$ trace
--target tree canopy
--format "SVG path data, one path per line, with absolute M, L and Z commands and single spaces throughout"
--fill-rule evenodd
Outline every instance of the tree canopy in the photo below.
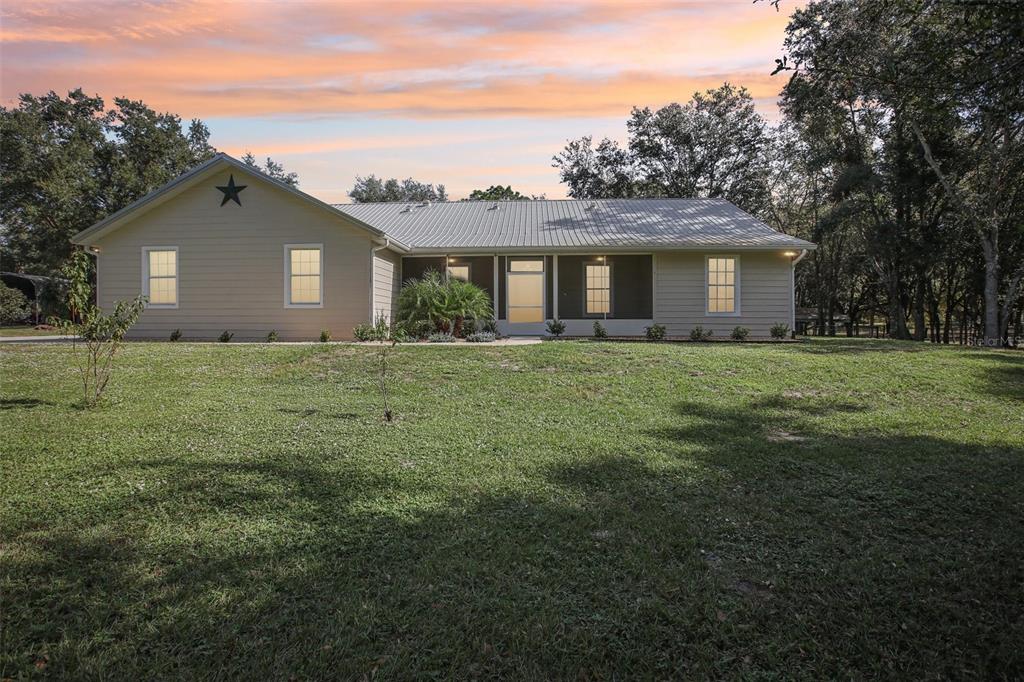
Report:
M 0 109 L 0 217 L 4 230 L 2 241 L 6 268 L 43 274 L 55 272 L 71 253 L 70 237 L 215 154 L 206 125 L 194 118 L 186 127 L 177 115 L 156 112 L 139 101 L 116 97 L 113 109 L 106 109 L 103 100 L 77 89 L 63 97 L 52 91 L 43 96 L 21 95 L 17 107 Z
M 605 138 L 595 147 L 590 135 L 571 141 L 553 158 L 553 166 L 559 169 L 561 180 L 568 185 L 568 194 L 575 198 L 655 197 L 701 197 L 724 198 L 755 214 L 762 214 L 768 206 L 768 139 L 766 122 L 755 109 L 753 100 L 748 91 L 725 83 L 719 88 L 696 94 L 685 104 L 672 103 L 654 111 L 649 108 L 634 108 L 626 124 L 627 142 L 624 149 L 618 142 Z
M 241 160 L 247 165 L 270 177 L 293 187 L 298 187 L 299 183 L 298 174 L 294 172 L 288 172 L 281 163 L 274 161 L 270 156 L 266 157 L 263 165 L 260 164 L 254 155 L 250 152 L 246 152 L 243 156 Z
M 826 239 L 843 238 L 848 259 L 855 243 L 884 299 L 894 336 L 910 338 L 907 322 L 912 320 L 915 338 L 923 339 L 931 326 L 934 341 L 944 326 L 947 340 L 953 316 L 959 313 L 961 330 L 977 321 L 987 344 L 1001 343 L 1018 302 L 1024 267 L 1024 6 L 1017 3 L 949 3 L 936 0 L 898 0 L 886 3 L 824 0 L 795 11 L 787 28 L 784 54 L 775 70 L 791 75 L 783 91 L 783 114 L 810 153 L 807 169 L 827 190 L 811 230 Z M 834 273 L 825 291 L 849 285 Z
M 509 185 L 505 186 L 499 185 L 493 185 L 484 190 L 478 189 L 473 190 L 469 195 L 467 200 L 472 201 L 500 201 L 529 200 L 537 198 L 521 194 L 520 192 L 516 191 Z
M 371 174 L 367 176 L 357 176 L 353 187 L 348 193 L 350 198 L 357 203 L 384 202 L 400 202 L 449 201 L 445 186 L 441 184 L 434 185 L 420 182 L 410 178 L 400 181 L 395 178 L 386 179 L 379 178 L 375 175 Z

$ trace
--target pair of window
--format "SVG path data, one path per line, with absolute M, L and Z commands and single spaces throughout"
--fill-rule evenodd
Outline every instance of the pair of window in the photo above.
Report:
M 736 257 L 728 256 L 709 256 L 706 261 L 706 310 L 708 314 L 734 315 L 739 312 L 738 301 L 738 261 Z M 610 314 L 611 268 L 608 264 L 598 263 L 585 265 L 586 304 L 585 309 L 587 315 Z
M 284 258 L 285 271 L 284 298 L 286 307 L 321 307 L 323 298 L 322 255 L 322 245 L 316 244 L 285 245 Z M 152 308 L 178 308 L 178 247 L 143 247 L 143 292 L 148 298 L 148 305 Z

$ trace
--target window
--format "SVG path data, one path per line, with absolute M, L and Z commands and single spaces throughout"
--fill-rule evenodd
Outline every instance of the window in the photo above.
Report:
M 517 259 L 509 258 L 509 272 L 540 273 L 544 271 L 544 263 L 542 259 Z
M 178 278 L 177 259 L 178 251 L 177 247 L 143 247 L 142 253 L 143 265 L 143 294 L 148 297 L 147 306 L 151 308 L 178 308 Z
M 447 266 L 447 274 L 450 279 L 456 279 L 468 282 L 470 281 L 470 264 L 452 265 L 451 264 Z
M 285 307 L 322 307 L 323 289 L 322 266 L 322 245 L 316 244 L 285 245 L 285 268 L 286 272 L 285 283 Z
M 508 258 L 507 299 L 508 310 L 507 317 L 509 323 L 540 323 L 544 321 L 544 312 L 545 276 L 543 259 L 522 259 Z
M 734 257 L 708 256 L 706 263 L 707 280 L 706 284 L 707 298 L 707 314 L 734 315 L 739 314 L 738 295 L 738 258 Z
M 611 265 L 603 263 L 585 264 L 585 311 L 587 315 L 602 315 L 606 316 L 611 313 L 610 301 L 611 291 L 610 287 L 611 281 Z

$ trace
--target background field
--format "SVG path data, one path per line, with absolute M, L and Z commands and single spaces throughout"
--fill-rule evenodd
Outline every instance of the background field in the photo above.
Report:
M 793 345 L 665 345 L 568 342 L 505 348 L 399 347 L 395 360 L 397 424 L 382 424 L 369 347 L 130 343 L 102 407 L 82 411 L 68 345 L 0 346 L 3 675 L 235 677 L 611 677 L 1020 676 L 1024 663 L 1024 355 L 884 342 L 825 340 Z

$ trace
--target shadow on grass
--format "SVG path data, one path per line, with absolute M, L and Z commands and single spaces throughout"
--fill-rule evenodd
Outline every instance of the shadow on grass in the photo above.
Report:
M 0 398 L 0 410 L 23 409 L 27 409 L 42 406 L 52 406 L 55 404 L 51 402 L 34 398 Z
M 293 408 L 278 408 L 277 412 L 304 417 L 317 416 L 345 420 L 358 419 L 361 415 L 351 412 L 332 413 L 316 408 L 305 408 L 301 409 Z
M 40 656 L 54 676 L 95 676 L 111 669 L 130 677 L 500 677 L 559 678 L 777 676 L 795 677 L 1014 676 L 1022 670 L 1024 533 L 1020 510 L 1021 448 L 966 452 L 962 444 L 926 437 L 874 434 L 853 438 L 822 432 L 813 419 L 854 409 L 851 405 L 771 398 L 731 409 L 683 401 L 671 424 L 649 434 L 658 456 L 609 449 L 542 469 L 540 485 L 525 492 L 436 483 L 383 461 L 374 465 L 312 459 L 298 450 L 255 461 L 196 462 L 172 459 L 143 462 L 136 474 L 160 484 L 96 498 L 87 514 L 25 520 L 7 540 L 5 675 L 29 674 Z
M 992 355 L 992 361 L 984 372 L 985 389 L 992 395 L 998 398 L 1018 402 L 1024 402 L 1024 354 L 1001 353 Z

